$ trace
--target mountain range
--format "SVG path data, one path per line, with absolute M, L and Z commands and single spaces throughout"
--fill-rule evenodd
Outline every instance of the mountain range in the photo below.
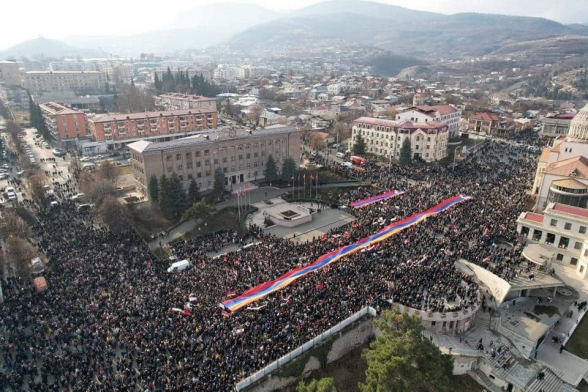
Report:
M 45 39 L 38 39 L 24 42 L 0 53 L 0 58 L 41 55 L 57 57 L 70 56 L 106 56 L 110 55 L 137 56 L 142 52 L 151 52 L 161 54 L 191 49 L 200 49 L 223 44 L 236 51 L 254 53 L 260 49 L 284 48 L 288 45 L 303 45 L 310 40 L 315 44 L 323 42 L 326 46 L 334 39 L 356 44 L 376 47 L 402 55 L 426 59 L 457 58 L 504 52 L 504 48 L 518 44 L 560 37 L 579 37 L 588 39 L 588 26 L 581 24 L 566 25 L 543 18 L 467 13 L 449 15 L 413 10 L 401 7 L 368 1 L 346 0 L 334 0 L 320 3 L 287 13 L 280 13 L 258 6 L 239 3 L 225 3 L 203 6 L 177 14 L 167 29 L 126 36 L 89 37 L 85 36 L 71 36 L 63 42 Z

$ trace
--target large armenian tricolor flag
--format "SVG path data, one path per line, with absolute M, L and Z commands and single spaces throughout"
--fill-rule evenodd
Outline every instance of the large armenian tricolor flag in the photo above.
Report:
M 350 207 L 355 208 L 361 208 L 377 202 L 398 196 L 404 193 L 404 192 L 397 190 L 393 190 L 388 192 L 361 200 L 355 202 L 350 204 Z
M 225 301 L 221 304 L 224 308 L 235 311 L 270 294 L 287 286 L 298 279 L 344 257 L 380 242 L 405 229 L 421 222 L 430 216 L 437 214 L 446 210 L 454 205 L 470 198 L 469 196 L 459 195 L 452 198 L 447 199 L 441 203 L 423 212 L 416 213 L 402 220 L 390 224 L 371 236 L 360 240 L 357 242 L 337 249 L 318 258 L 314 263 L 294 269 L 288 272 L 274 280 L 256 286 L 246 291 L 239 296 Z

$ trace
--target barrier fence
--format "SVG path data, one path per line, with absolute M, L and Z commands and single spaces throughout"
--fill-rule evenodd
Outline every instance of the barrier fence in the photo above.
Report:
M 358 320 L 368 314 L 374 317 L 377 315 L 376 311 L 373 307 L 366 306 L 356 313 L 324 332 L 278 359 L 259 371 L 244 379 L 235 385 L 235 391 L 241 391 L 247 388 L 269 374 L 293 360 L 304 353 L 310 350 L 319 344 Z

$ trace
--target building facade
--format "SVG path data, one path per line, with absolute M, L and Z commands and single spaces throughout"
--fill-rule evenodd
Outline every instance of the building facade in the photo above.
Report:
M 570 127 L 570 123 L 574 117 L 576 113 L 567 113 L 546 117 L 543 120 L 543 124 L 541 130 L 539 134 L 542 136 L 552 137 L 567 136 Z
M 46 92 L 67 91 L 72 91 L 78 94 L 97 94 L 105 92 L 106 78 L 104 73 L 97 71 L 59 71 L 55 72 L 49 71 L 29 71 L 24 74 L 25 87 L 33 94 Z
M 468 125 L 467 127 L 468 131 L 472 131 L 480 133 L 485 133 L 491 135 L 504 135 L 510 133 L 510 130 L 507 125 L 506 121 L 501 118 L 497 115 L 493 113 L 479 112 L 471 115 L 468 119 Z
M 67 149 L 76 148 L 80 141 L 86 140 L 88 137 L 86 121 L 86 115 L 78 110 L 72 109 L 53 102 L 50 102 L 39 105 L 46 125 L 54 140 L 58 142 L 63 147 Z
M 95 141 L 100 142 L 106 141 L 121 140 L 129 138 L 146 137 L 159 135 L 178 134 L 207 129 L 217 128 L 217 115 L 216 111 L 201 109 L 189 109 L 187 110 L 180 110 L 124 114 L 108 114 L 94 117 L 89 120 L 89 128 Z
M 397 114 L 396 119 L 404 121 L 418 122 L 420 123 L 434 121 L 446 124 L 449 128 L 449 135 L 452 139 L 460 136 L 461 111 L 457 108 L 451 105 L 437 105 L 433 106 L 423 105 L 419 105 L 411 108 L 401 113 Z
M 517 221 L 517 232 L 530 242 L 540 244 L 547 250 L 553 254 L 553 260 L 560 264 L 575 268 L 578 275 L 585 279 L 588 273 L 588 209 L 574 207 L 556 203 L 549 203 L 543 213 L 522 212 Z
M 447 156 L 447 144 L 449 136 L 449 127 L 445 124 L 433 121 L 420 123 L 407 121 L 377 119 L 369 117 L 361 117 L 353 122 L 352 131 L 352 146 L 360 134 L 366 143 L 366 152 L 399 160 L 400 152 L 404 140 L 408 138 L 411 144 L 412 156 L 416 159 L 421 159 L 427 162 L 439 161 Z
M 156 97 L 156 104 L 165 108 L 165 110 L 170 110 L 193 109 L 197 108 L 217 111 L 217 102 L 215 98 L 210 98 L 202 96 L 177 93 L 168 93 Z
M 22 86 L 22 78 L 20 72 L 18 63 L 11 61 L 0 61 L 0 82 L 4 83 L 6 87 L 18 87 Z
M 167 177 L 176 172 L 186 189 L 193 178 L 201 190 L 213 189 L 214 183 L 214 172 L 219 167 L 225 175 L 227 188 L 238 188 L 239 184 L 252 182 L 264 178 L 265 165 L 270 154 L 275 158 L 278 168 L 288 156 L 293 158 L 298 166 L 300 161 L 300 131 L 295 128 L 283 126 L 270 128 L 259 131 L 250 131 L 246 129 L 222 128 L 203 131 L 196 135 L 166 142 L 154 143 L 142 140 L 128 145 L 130 150 L 133 173 L 137 187 L 142 193 L 147 194 L 148 181 L 153 175 L 159 178 L 165 173 Z

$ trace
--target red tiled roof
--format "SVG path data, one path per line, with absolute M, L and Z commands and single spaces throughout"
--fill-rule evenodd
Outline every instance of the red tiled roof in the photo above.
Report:
M 533 213 L 531 212 L 527 212 L 525 219 L 531 221 L 539 223 L 543 223 L 544 217 L 544 215 L 540 214 Z
M 434 106 L 426 105 L 415 106 L 419 110 L 420 110 L 424 112 L 433 112 L 431 111 L 439 112 L 440 115 L 446 115 L 451 114 L 457 112 L 457 109 L 453 107 L 450 105 L 432 105 Z
M 96 117 L 89 121 L 96 123 L 116 121 L 134 120 L 156 118 L 160 117 L 183 116 L 193 114 L 211 114 L 216 112 L 213 110 L 198 108 L 193 109 L 186 109 L 167 111 L 148 112 L 144 112 L 125 114 L 106 114 Z
M 550 174 L 568 177 L 575 173 L 575 177 L 588 178 L 588 158 L 580 155 L 563 160 L 551 163 L 546 169 L 545 172 L 546 174 Z M 555 148 L 551 150 L 555 152 Z
M 471 120 L 492 121 L 500 121 L 501 119 L 499 116 L 493 113 L 479 112 L 480 113 L 475 113 L 470 116 L 469 119 Z
M 586 209 L 555 203 L 552 209 L 556 211 L 572 215 L 580 216 L 583 217 L 588 218 L 588 209 Z

